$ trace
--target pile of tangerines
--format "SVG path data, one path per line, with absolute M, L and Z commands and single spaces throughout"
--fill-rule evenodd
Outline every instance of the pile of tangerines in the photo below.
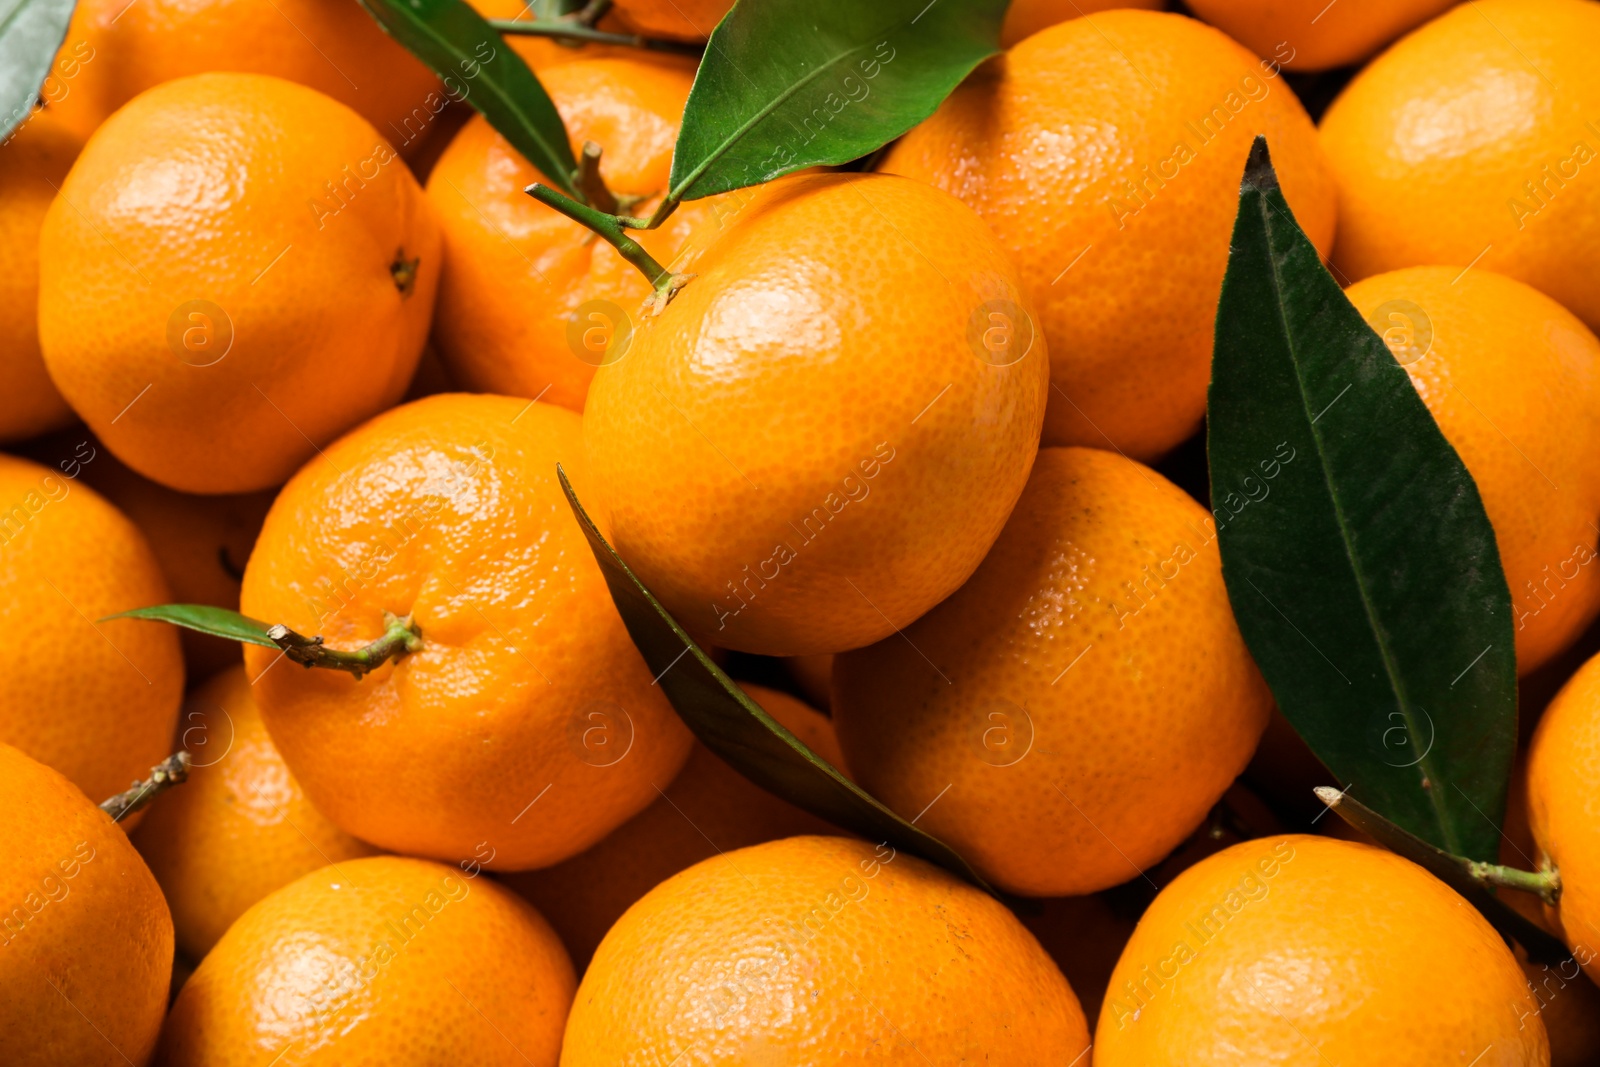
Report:
M 1528 1065 L 1600 1063 L 1600 664 L 1578 668 L 1600 645 L 1600 163 L 1600 6 L 1588 0 L 1190 0 L 1189 6 L 1014 0 L 1003 43 L 930 117 L 861 167 L 817 169 L 689 203 L 639 241 L 678 278 L 668 301 L 607 242 L 523 192 L 543 175 L 350 0 L 81 0 L 36 110 L 0 154 L 0 660 L 0 1062 L 17 1065 L 587 1064 Z M 1229 608 L 1198 440 L 1240 173 L 1254 137 L 1265 134 L 1294 218 L 1386 341 L 1480 486 L 1515 602 L 1527 743 L 1505 847 L 1562 877 L 1560 907 L 1513 901 L 1572 947 L 1570 968 L 1528 961 L 1445 883 L 1304 804 L 1327 776 L 1280 718 Z M 839 828 L 752 783 L 693 737 L 634 644 L 557 475 L 558 464 L 606 539 L 663 606 L 776 721 L 898 815 L 965 856 L 988 886 Z M 662 197 L 696 59 L 668 51 L 508 37 L 552 96 L 576 148 L 593 142 L 608 195 L 642 216 Z M 355 670 L 305 669 L 285 651 L 113 615 L 171 601 L 230 608 L 343 651 L 383 648 Z M 703 42 L 728 0 L 617 0 L 604 23 L 655 39 Z M 517 18 L 517 0 L 480 0 L 485 16 Z

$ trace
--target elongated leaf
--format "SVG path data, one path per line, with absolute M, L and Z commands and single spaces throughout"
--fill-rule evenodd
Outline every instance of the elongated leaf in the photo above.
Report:
M 274 648 L 279 646 L 266 635 L 270 625 L 230 610 L 207 605 L 189 604 L 169 604 L 136 609 L 105 617 L 109 619 L 129 618 L 165 622 L 217 637 Z
M 482 16 L 464 0 L 360 0 L 381 27 L 439 75 L 449 96 L 469 102 L 530 163 L 540 170 L 551 185 L 580 200 L 574 181 L 577 164 L 561 117 L 541 84 L 522 58 L 508 46 Z
M 1477 908 L 1502 936 L 1516 941 L 1524 947 L 1533 962 L 1555 965 L 1572 959 L 1573 954 L 1561 941 L 1506 904 L 1470 875 L 1466 860 L 1443 851 L 1402 829 L 1352 798 L 1326 787 L 1316 789 L 1318 797 L 1350 825 L 1373 838 L 1385 848 L 1419 865 L 1443 881 Z
M 1432 418 L 1403 368 L 1344 295 L 1292 218 L 1261 140 L 1257 140 L 1247 165 L 1218 314 L 1208 420 L 1212 496 L 1227 587 L 1242 632 L 1287 718 L 1354 797 L 1408 831 L 1448 852 L 1487 862 L 1495 857 L 1516 736 L 1515 663 L 1510 597 L 1490 525 L 1474 481 Z
M 659 604 L 605 540 L 581 506 L 563 470 L 558 465 L 558 477 L 601 568 L 615 604 L 633 640 L 674 708 L 701 742 L 753 782 L 821 818 L 872 841 L 885 843 L 940 865 L 979 886 L 988 889 L 981 877 L 950 847 L 895 815 L 810 749 L 745 695 Z
M 41 88 L 64 41 L 76 0 L 0 0 L 0 141 L 6 137 L 28 117 L 37 102 Z
M 686 106 L 670 175 L 670 199 L 689 200 L 760 183 L 812 165 L 843 163 L 872 152 L 928 116 L 978 63 L 999 51 L 999 31 L 1007 0 L 742 0 L 713 32 Z

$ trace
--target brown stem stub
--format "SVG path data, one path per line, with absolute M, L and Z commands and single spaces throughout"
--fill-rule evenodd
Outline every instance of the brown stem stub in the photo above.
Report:
M 603 16 L 612 7 L 612 0 L 588 0 L 584 7 L 570 16 L 571 20 L 583 26 L 593 28 Z
M 619 209 L 618 200 L 606 185 L 600 172 L 601 146 L 592 141 L 586 141 L 582 147 L 577 184 L 588 205 L 607 214 L 615 215 Z
M 420 265 L 420 257 L 415 257 L 408 260 L 405 255 L 404 248 L 398 249 L 389 269 L 397 289 L 403 297 L 408 297 L 414 289 Z
M 128 815 L 143 808 L 156 796 L 168 789 L 187 780 L 191 759 L 188 751 L 178 751 L 166 760 L 152 768 L 151 777 L 142 781 L 135 781 L 130 789 L 105 800 L 98 806 L 116 821 L 120 821 Z
M 645 312 L 653 317 L 662 313 L 675 295 L 696 276 L 692 273 L 674 273 L 666 277 L 657 287 L 654 293 L 647 297 L 644 303 Z

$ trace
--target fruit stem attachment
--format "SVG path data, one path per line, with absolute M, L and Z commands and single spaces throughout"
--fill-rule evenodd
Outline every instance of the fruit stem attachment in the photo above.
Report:
M 639 230 L 652 230 L 660 227 L 679 205 L 680 201 L 669 192 L 649 217 L 638 217 L 626 215 L 618 216 L 617 221 L 623 228 Z
M 600 171 L 602 147 L 593 141 L 585 141 L 580 154 L 579 167 L 574 176 L 574 183 L 587 204 L 608 215 L 617 216 L 620 211 L 630 208 L 647 197 L 628 194 L 617 195 L 613 193 L 606 184 Z
M 586 141 L 582 147 L 575 183 L 588 205 L 606 214 L 615 216 L 619 209 L 617 198 L 606 185 L 600 171 L 601 146 L 592 141 Z
M 698 57 L 703 54 L 703 47 L 695 43 L 653 38 L 640 35 L 602 31 L 576 21 L 566 20 L 490 19 L 489 24 L 498 32 L 505 35 L 535 36 L 552 38 L 560 42 L 574 46 L 588 43 L 616 45 L 650 51 Z
M 1528 871 L 1506 866 L 1481 862 L 1470 862 L 1467 868 L 1469 874 L 1476 880 L 1486 885 L 1513 889 L 1537 895 L 1546 903 L 1553 906 L 1559 901 L 1562 886 L 1559 870 Z
M 321 636 L 306 637 L 279 623 L 268 629 L 267 636 L 292 660 L 308 668 L 317 667 L 347 671 L 359 680 L 367 673 L 392 659 L 422 648 L 421 632 L 410 615 L 399 617 L 386 612 L 384 616 L 386 631 L 381 637 L 360 649 L 349 651 L 328 648 Z
M 662 266 L 636 241 L 627 234 L 622 220 L 617 216 L 578 202 L 541 183 L 533 183 L 524 191 L 541 203 L 561 213 L 589 229 L 616 248 L 619 254 L 639 270 L 649 280 L 655 291 L 647 303 L 657 311 L 666 306 L 675 292 L 689 280 L 689 275 L 672 273 Z
M 170 788 L 187 780 L 191 758 L 187 751 L 179 751 L 152 768 L 151 776 L 143 781 L 136 780 L 131 788 L 100 803 L 99 807 L 118 822 L 130 814 L 143 808 L 156 796 Z

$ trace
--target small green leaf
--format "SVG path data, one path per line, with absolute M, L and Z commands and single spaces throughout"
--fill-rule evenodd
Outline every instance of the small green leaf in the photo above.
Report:
M 191 604 L 168 604 L 135 609 L 106 617 L 100 621 L 125 618 L 161 621 L 217 637 L 273 648 L 280 647 L 266 635 L 271 625 L 227 609 L 207 605 Z
M 874 151 L 928 116 L 978 63 L 999 51 L 999 29 L 1008 3 L 1003 0 L 747 0 L 737 3 L 712 34 L 687 103 L 671 169 L 669 201 L 690 200 L 761 183 L 812 165 L 841 164 Z
M 1448 885 L 1477 908 L 1502 936 L 1515 940 L 1524 947 L 1533 962 L 1554 965 L 1571 960 L 1573 954 L 1560 940 L 1503 902 L 1470 874 L 1471 861 L 1441 850 L 1402 829 L 1351 797 L 1327 787 L 1316 789 L 1318 797 L 1350 825 L 1371 837 L 1385 848 L 1422 867 Z
M 1511 604 L 1493 533 L 1474 480 L 1434 421 L 1402 366 L 1349 302 L 1293 219 L 1270 164 L 1264 139 L 1258 138 L 1247 163 L 1217 319 L 1208 419 L 1211 492 L 1227 588 L 1242 633 L 1288 720 L 1354 797 L 1411 833 L 1453 854 L 1491 862 L 1496 855 L 1516 737 L 1516 679 Z
M 75 0 L 11 0 L 7 10 L 0 14 L 0 141 L 4 139 L 27 119 L 37 103 L 41 89 L 65 37 L 75 5 Z
M 504 43 L 497 31 L 464 0 L 361 0 L 362 6 L 378 21 L 382 28 L 439 75 L 450 98 L 463 99 L 477 109 L 502 136 L 555 187 L 581 200 L 573 182 L 577 164 L 564 123 L 550 98 L 523 59 Z
M 743 693 L 667 613 L 604 539 L 579 503 L 563 469 L 557 468 L 558 477 L 601 568 L 615 604 L 635 644 L 674 708 L 701 742 L 754 783 L 837 826 L 936 863 L 988 891 L 985 881 L 950 847 L 898 817 L 811 750 Z

